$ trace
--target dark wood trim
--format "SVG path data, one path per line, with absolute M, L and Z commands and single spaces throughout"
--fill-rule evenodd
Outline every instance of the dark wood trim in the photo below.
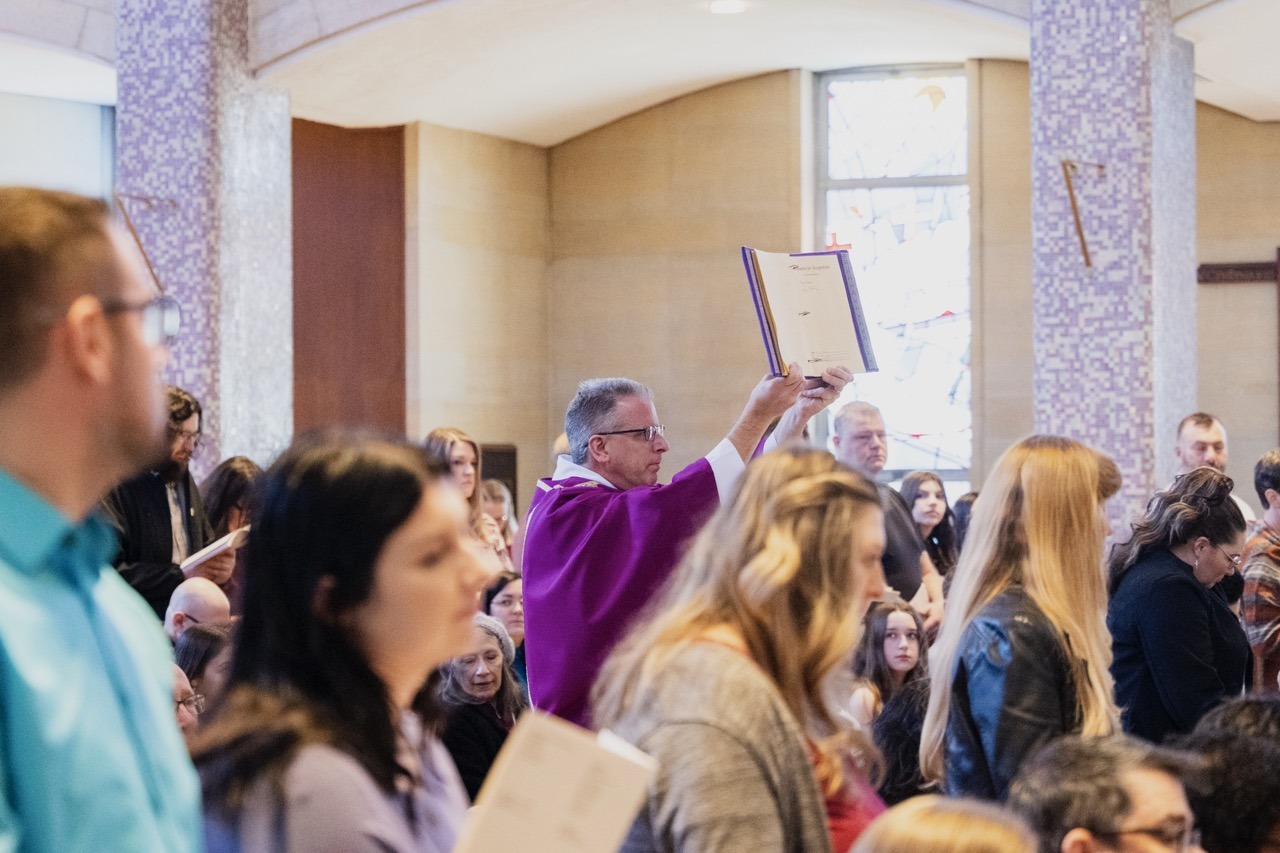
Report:
M 1277 283 L 1280 279 L 1280 262 L 1245 262 L 1235 263 L 1200 264 L 1197 273 L 1198 283 L 1204 284 L 1257 282 L 1258 283 Z

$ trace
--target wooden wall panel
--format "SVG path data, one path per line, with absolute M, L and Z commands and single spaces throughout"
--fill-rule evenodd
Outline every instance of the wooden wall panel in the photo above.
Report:
M 405 226 L 405 157 L 403 128 L 347 129 L 295 119 L 293 126 L 294 419 L 295 431 L 336 424 L 362 425 L 401 433 L 405 430 L 406 387 Z

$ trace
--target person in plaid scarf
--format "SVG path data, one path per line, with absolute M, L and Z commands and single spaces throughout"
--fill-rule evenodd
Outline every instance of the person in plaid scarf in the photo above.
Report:
M 1253 690 L 1261 692 L 1276 693 L 1280 691 L 1277 679 L 1280 674 L 1280 447 L 1263 455 L 1254 467 L 1254 485 L 1264 508 L 1260 525 L 1246 546 L 1242 559 L 1242 572 L 1245 583 L 1243 603 L 1243 621 L 1253 654 Z

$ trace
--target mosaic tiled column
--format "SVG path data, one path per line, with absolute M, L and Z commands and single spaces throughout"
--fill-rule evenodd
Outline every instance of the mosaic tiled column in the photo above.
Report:
M 163 287 L 182 304 L 183 330 L 172 351 L 167 378 L 203 401 L 206 441 L 193 463 L 199 475 L 222 458 L 242 453 L 264 463 L 286 444 L 292 431 L 291 187 L 290 120 L 287 97 L 258 85 L 247 67 L 248 0 L 119 0 L 117 26 L 119 93 L 117 111 L 117 184 Z
M 1033 0 L 1031 24 L 1031 83 L 1033 164 L 1034 394 L 1036 431 L 1070 435 L 1105 450 L 1116 459 L 1126 479 L 1114 516 L 1140 509 L 1153 490 L 1171 478 L 1173 434 L 1178 418 L 1194 409 L 1196 397 L 1195 345 L 1195 119 L 1191 44 L 1174 37 L 1168 0 Z

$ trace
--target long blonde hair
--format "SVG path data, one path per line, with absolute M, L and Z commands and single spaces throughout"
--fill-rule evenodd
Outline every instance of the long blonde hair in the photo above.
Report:
M 1106 735 L 1117 729 L 1118 717 L 1111 674 L 1111 639 L 1105 623 L 1107 601 L 1103 570 L 1103 525 L 1100 504 L 1119 490 L 1120 475 L 1112 460 L 1073 440 L 1055 436 L 1031 436 L 1003 453 L 976 501 L 966 543 L 954 573 L 947 613 L 931 653 L 933 677 L 920 748 L 921 767 L 927 780 L 942 781 L 945 736 L 959 642 L 963 632 L 984 605 L 1009 588 L 1019 584 L 1057 631 L 1070 668 L 1083 735 Z
M 452 471 L 451 454 L 455 445 L 459 443 L 465 443 L 471 448 L 475 456 L 475 488 L 467 499 L 471 526 L 476 536 L 482 540 L 486 539 L 483 520 L 482 497 L 482 456 L 479 444 L 462 430 L 449 427 L 439 427 L 431 430 L 423 440 L 422 447 L 429 457 Z
M 607 661 L 593 691 L 594 721 L 600 727 L 615 725 L 673 656 L 713 626 L 728 625 L 740 632 L 752 659 L 768 676 L 816 751 L 815 762 L 820 783 L 829 795 L 844 785 L 844 764 L 852 758 L 870 776 L 879 768 L 874 746 L 841 718 L 840 711 L 848 695 L 849 659 L 858 636 L 861 597 L 871 579 L 853 570 L 855 547 L 850 532 L 862 514 L 881 505 L 873 484 L 824 451 L 805 446 L 790 446 L 753 461 L 731 498 L 699 533 L 665 593 Z M 843 675 L 844 686 L 832 683 Z
M 860 836 L 850 853 L 1037 853 L 1037 838 L 1021 818 L 990 803 L 966 798 L 947 798 L 931 795 L 916 797 L 894 806 L 871 823 Z

